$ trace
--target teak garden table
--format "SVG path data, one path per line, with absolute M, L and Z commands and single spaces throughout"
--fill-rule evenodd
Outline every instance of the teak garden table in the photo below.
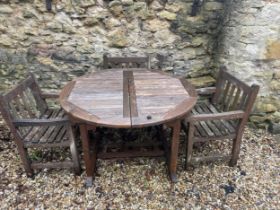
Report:
M 160 71 L 153 71 L 146 69 L 112 69 L 101 71 L 85 76 L 76 79 L 68 83 L 63 89 L 60 95 L 60 102 L 62 107 L 74 121 L 79 123 L 83 148 L 84 158 L 86 169 L 87 179 L 86 183 L 90 186 L 94 175 L 97 154 L 95 142 L 93 152 L 90 148 L 90 139 L 88 136 L 88 130 L 94 130 L 98 127 L 123 128 L 139 128 L 157 125 L 165 125 L 173 129 L 168 165 L 171 180 L 176 183 L 176 171 L 181 121 L 189 112 L 195 104 L 197 99 L 195 89 L 184 79 L 175 78 Z

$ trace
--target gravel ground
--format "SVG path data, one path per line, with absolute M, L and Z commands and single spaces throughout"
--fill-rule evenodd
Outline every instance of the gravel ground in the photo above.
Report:
M 164 158 L 139 158 L 131 160 L 98 160 L 98 173 L 93 187 L 88 189 L 84 187 L 85 172 L 80 176 L 76 176 L 68 170 L 45 170 L 38 172 L 34 179 L 27 178 L 24 172 L 14 143 L 9 140 L 9 134 L 4 126 L 0 126 L 0 209 L 7 209 L 280 209 L 280 136 L 272 136 L 261 130 L 246 129 L 243 141 L 240 158 L 236 167 L 228 167 L 225 162 L 221 162 L 199 165 L 189 171 L 183 169 L 184 156 L 180 154 L 178 170 L 179 183 L 171 184 L 167 176 Z M 225 144 L 221 143 L 213 146 L 203 146 L 207 149 L 226 150 Z

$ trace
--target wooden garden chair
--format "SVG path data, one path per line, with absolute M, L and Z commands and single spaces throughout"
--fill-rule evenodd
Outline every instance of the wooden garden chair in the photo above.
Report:
M 145 57 L 108 57 L 107 53 L 106 55 L 105 53 L 103 56 L 103 67 L 104 69 L 119 68 L 145 68 L 150 69 L 150 60 L 149 56 Z
M 186 133 L 187 138 L 186 145 L 186 168 L 195 162 L 208 161 L 219 159 L 230 159 L 229 165 L 232 166 L 236 165 L 239 154 L 243 132 L 259 90 L 259 86 L 255 85 L 249 86 L 236 78 L 227 72 L 225 67 L 222 67 L 219 72 L 216 87 L 206 88 L 197 90 L 199 95 L 210 96 L 210 100 L 198 102 L 196 106 L 194 107 L 190 116 L 186 118 L 182 125 L 183 129 Z M 226 156 L 221 155 L 198 157 L 193 157 L 192 152 L 194 143 L 199 142 L 204 142 L 212 140 L 224 140 L 229 139 L 233 140 L 232 150 L 231 155 Z
M 50 109 L 46 102 L 46 98 L 55 98 L 59 95 L 51 94 L 46 94 L 42 93 L 34 77 L 31 73 L 27 79 L 23 80 L 21 83 L 8 93 L 0 96 L 0 110 L 4 119 L 9 127 L 11 132 L 15 138 L 15 142 L 26 173 L 29 177 L 33 176 L 33 169 L 46 168 L 73 168 L 76 174 L 80 173 L 80 167 L 76 145 L 71 125 L 66 115 L 62 109 Z M 31 161 L 28 150 L 32 148 L 41 149 L 64 148 L 69 146 L 72 157 L 72 161 L 54 162 L 48 162 L 44 163 Z

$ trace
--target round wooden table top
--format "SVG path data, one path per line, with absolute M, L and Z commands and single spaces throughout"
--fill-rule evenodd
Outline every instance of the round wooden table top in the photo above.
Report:
M 111 69 L 97 72 L 86 76 L 80 77 L 68 83 L 61 92 L 60 97 L 60 102 L 63 109 L 76 120 L 98 126 L 122 128 L 142 127 L 161 124 L 184 117 L 192 108 L 195 104 L 197 99 L 195 89 L 184 79 L 175 78 L 160 71 L 152 71 L 145 69 Z

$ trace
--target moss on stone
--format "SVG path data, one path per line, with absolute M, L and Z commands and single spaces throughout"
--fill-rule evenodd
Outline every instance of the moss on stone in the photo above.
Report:
M 189 81 L 197 88 L 206 87 L 213 86 L 215 84 L 216 80 L 211 76 L 202 76 L 204 77 L 192 78 L 188 79 L 188 81 Z

